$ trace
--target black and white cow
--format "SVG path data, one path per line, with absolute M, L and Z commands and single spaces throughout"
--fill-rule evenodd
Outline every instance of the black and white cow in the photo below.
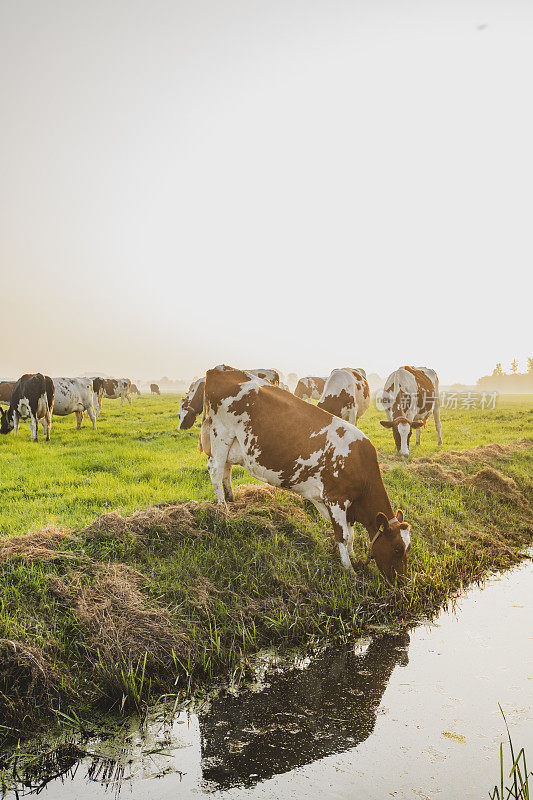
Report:
M 93 430 L 96 430 L 96 413 L 94 405 L 94 392 L 93 380 L 86 378 L 71 378 L 57 377 L 53 379 L 55 391 L 55 398 L 53 412 L 54 416 L 65 416 L 74 413 L 76 416 L 77 423 L 76 430 L 80 429 L 84 413 L 86 410 L 92 423 Z
M 38 421 L 42 421 L 47 441 L 50 441 L 51 420 L 54 403 L 54 384 L 51 378 L 40 373 L 23 375 L 15 384 L 12 390 L 9 409 L 6 411 L 0 410 L 0 434 L 7 434 L 12 430 L 17 434 L 20 419 L 24 420 L 29 419 L 30 423 L 30 433 L 33 441 L 37 443 Z

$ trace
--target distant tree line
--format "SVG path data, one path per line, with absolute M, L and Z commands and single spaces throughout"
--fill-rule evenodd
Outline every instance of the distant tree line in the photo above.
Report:
M 487 375 L 478 379 L 477 384 L 480 388 L 505 393 L 528 393 L 533 392 L 533 357 L 527 358 L 527 371 L 523 373 L 519 372 L 519 364 L 516 358 L 511 362 L 509 374 L 505 372 L 500 361 L 497 363 L 491 375 Z

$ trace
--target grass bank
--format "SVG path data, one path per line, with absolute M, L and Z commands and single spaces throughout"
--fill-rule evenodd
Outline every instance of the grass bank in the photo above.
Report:
M 5 734 L 18 735 L 52 714 L 99 708 L 135 708 L 165 692 L 186 692 L 221 673 L 245 668 L 246 658 L 266 645 L 308 644 L 328 638 L 351 636 L 377 625 L 403 622 L 441 602 L 455 587 L 516 563 L 532 538 L 532 446 L 521 437 L 531 428 L 531 403 L 522 399 L 484 414 L 475 411 L 444 418 L 445 450 L 437 453 L 434 430 L 426 431 L 416 457 L 406 462 L 395 457 L 392 439 L 380 426 L 377 410 L 365 415 L 361 425 L 380 449 L 385 481 L 394 506 L 402 506 L 414 528 L 408 580 L 401 589 L 386 585 L 375 568 L 363 569 L 368 537 L 361 531 L 355 542 L 355 580 L 345 575 L 338 562 L 327 524 L 308 505 L 289 493 L 252 485 L 244 470 L 236 470 L 240 490 L 227 518 L 208 500 L 212 495 L 202 456 L 196 452 L 196 435 L 175 431 L 175 398 L 140 398 L 131 409 L 105 404 L 99 432 L 74 432 L 67 418 L 54 427 L 52 443 L 34 445 L 23 435 L 0 442 L 0 459 L 5 469 L 0 547 L 0 716 Z

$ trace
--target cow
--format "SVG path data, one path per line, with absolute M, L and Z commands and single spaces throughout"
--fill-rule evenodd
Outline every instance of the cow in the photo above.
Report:
M 104 393 L 105 388 L 104 383 L 105 379 L 98 376 L 96 376 L 91 379 L 93 383 L 93 403 L 95 410 L 97 418 L 99 418 L 101 409 L 102 400 Z
M 160 390 L 158 385 L 154 383 L 151 383 L 150 386 L 150 390 L 152 394 L 161 395 Z
M 409 442 L 412 434 L 412 430 L 416 430 L 416 445 L 420 444 L 420 428 L 426 425 L 429 416 L 433 413 L 436 428 L 438 436 L 438 444 L 442 445 L 440 414 L 439 383 L 436 372 L 432 369 L 425 367 L 404 366 L 392 373 L 386 380 L 381 399 L 388 419 L 380 422 L 383 427 L 391 429 L 398 452 L 406 456 L 409 456 Z
M 254 378 L 239 370 L 209 370 L 206 375 L 204 417 L 201 430 L 201 445 L 208 458 L 208 468 L 217 502 L 225 508 L 232 501 L 231 470 L 234 464 L 242 465 L 255 477 L 278 487 L 291 490 L 312 502 L 322 516 L 332 524 L 342 565 L 349 572 L 353 572 L 350 556 L 353 550 L 354 523 L 359 522 L 367 529 L 371 540 L 367 561 L 373 556 L 381 572 L 390 580 L 405 574 L 411 529 L 400 509 L 394 515 L 382 478 L 375 448 L 367 437 L 355 426 L 260 379 Z
M 104 391 L 103 396 L 108 399 L 121 399 L 120 405 L 122 406 L 126 399 L 131 406 L 130 390 L 131 392 L 131 381 L 127 378 L 112 378 L 108 379 L 103 379 Z
M 327 380 L 318 404 L 318 407 L 356 426 L 360 418 L 368 408 L 370 403 L 370 392 L 366 374 L 363 369 L 344 368 L 333 370 Z
M 179 417 L 178 430 L 186 430 L 192 428 L 197 416 L 203 411 L 204 399 L 205 377 L 204 376 L 193 381 L 188 390 L 180 402 L 178 411 Z M 279 385 L 279 373 L 274 370 L 268 370 L 247 370 L 243 372 L 251 377 L 257 377 L 268 382 L 273 384 L 276 379 Z M 214 370 L 223 371 L 233 369 L 225 364 L 215 366 Z
M 130 393 L 131 395 L 135 395 L 139 396 L 142 394 L 141 393 L 136 384 L 131 384 Z
M 11 397 L 12 390 L 15 384 L 15 381 L 0 381 L 0 403 L 4 403 L 9 405 Z
M 294 393 L 296 397 L 306 400 L 314 399 L 319 400 L 324 390 L 326 379 L 321 377 L 313 376 L 307 376 L 299 380 L 296 386 Z
M 178 429 L 183 430 L 191 429 L 196 419 L 197 415 L 201 413 L 203 408 L 204 400 L 205 377 L 201 377 L 194 381 L 190 386 L 185 396 L 181 399 L 178 410 L 179 418 Z
M 51 378 L 40 373 L 34 374 L 24 374 L 13 386 L 9 407 L 7 411 L 0 410 L 0 434 L 7 434 L 12 430 L 17 434 L 20 419 L 30 419 L 30 434 L 33 441 L 38 442 L 38 421 L 42 420 L 47 442 L 50 440 L 51 420 L 54 403 L 54 385 Z
M 77 422 L 76 430 L 80 429 L 84 413 L 86 410 L 92 423 L 93 430 L 96 430 L 96 413 L 94 405 L 93 384 L 93 380 L 89 378 L 75 378 L 55 377 L 53 380 L 55 392 L 55 397 L 53 409 L 54 416 L 64 416 L 75 413 Z M 43 420 L 43 428 L 45 427 Z

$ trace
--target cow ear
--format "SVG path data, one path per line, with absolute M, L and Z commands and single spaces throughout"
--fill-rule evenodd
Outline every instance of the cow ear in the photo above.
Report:
M 412 430 L 413 429 L 417 429 L 422 427 L 424 423 L 421 421 L 410 422 Z
M 385 514 L 381 512 L 379 512 L 376 517 L 376 528 L 378 531 L 381 530 L 385 533 L 388 528 L 388 522 L 387 518 Z
M 391 428 L 393 427 L 393 423 L 390 421 L 386 420 L 384 421 L 380 421 L 380 424 L 385 428 Z
M 403 509 L 398 509 L 396 513 L 396 517 L 399 523 L 402 523 L 404 519 Z

